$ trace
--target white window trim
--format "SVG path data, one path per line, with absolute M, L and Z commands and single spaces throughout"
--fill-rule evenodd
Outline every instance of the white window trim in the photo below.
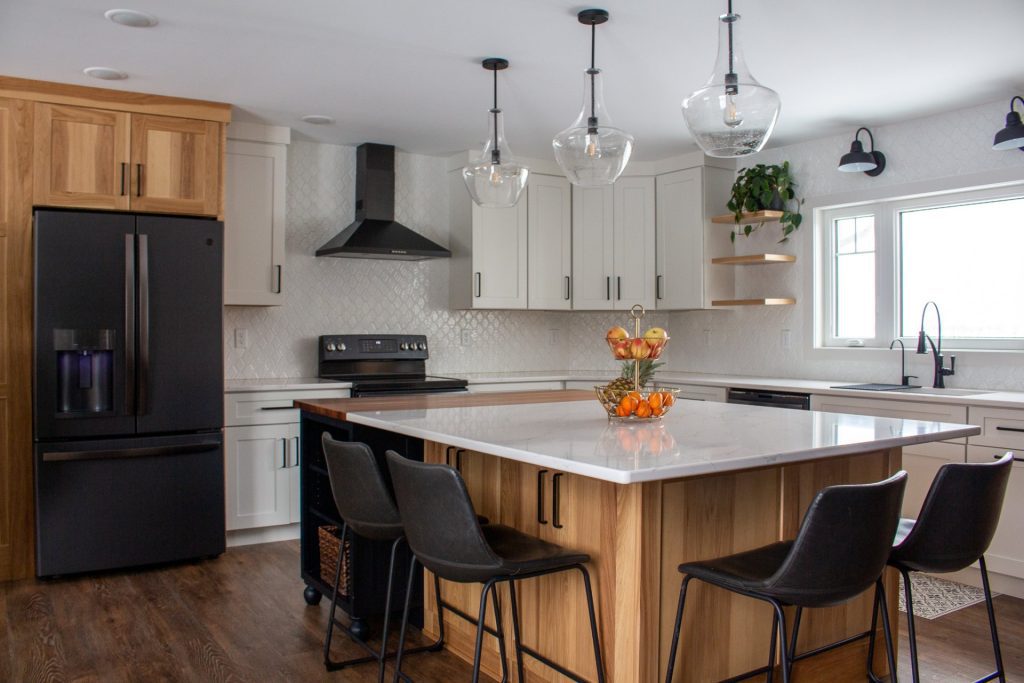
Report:
M 806 360 L 823 361 L 880 360 L 892 353 L 888 348 L 888 342 L 883 346 L 848 347 L 826 345 L 824 337 L 826 326 L 822 303 L 826 284 L 824 275 L 828 254 L 823 240 L 827 233 L 824 215 L 826 211 L 858 207 L 862 211 L 870 204 L 898 202 L 904 207 L 912 200 L 938 205 L 937 196 L 988 190 L 1005 195 L 1024 191 L 1024 172 L 1019 168 L 932 179 L 916 182 L 807 198 L 805 216 L 811 220 L 811 239 L 803 240 L 803 260 L 812 267 L 803 269 L 804 290 L 812 294 L 805 300 L 803 322 L 805 344 L 804 353 Z M 993 347 L 985 348 L 965 348 L 956 340 L 943 339 L 943 351 L 956 351 L 967 357 L 977 354 L 991 360 L 1002 357 L 1018 360 L 1024 350 Z M 917 341 L 915 337 L 901 337 L 912 353 Z M 894 311 L 896 293 L 894 289 L 892 293 Z M 894 325 L 897 319 L 891 316 Z

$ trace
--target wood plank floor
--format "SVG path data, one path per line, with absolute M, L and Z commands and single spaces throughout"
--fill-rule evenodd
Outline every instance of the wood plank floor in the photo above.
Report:
M 363 666 L 329 674 L 321 666 L 321 646 L 328 605 L 307 606 L 302 599 L 303 584 L 298 577 L 298 542 L 293 541 L 231 549 L 219 559 L 154 569 L 49 581 L 30 580 L 0 584 L 0 681 L 26 682 L 45 681 L 323 681 L 368 682 L 377 680 L 374 666 Z M 918 620 L 924 682 L 969 681 L 992 669 L 984 605 L 976 605 L 933 621 Z M 1024 601 L 1001 596 L 996 603 L 1009 681 L 1024 681 Z M 446 652 L 410 657 L 407 672 L 419 682 L 469 681 L 471 668 Z M 335 657 L 356 656 L 363 651 L 343 637 L 336 639 Z M 901 639 L 900 673 L 909 681 L 906 638 Z

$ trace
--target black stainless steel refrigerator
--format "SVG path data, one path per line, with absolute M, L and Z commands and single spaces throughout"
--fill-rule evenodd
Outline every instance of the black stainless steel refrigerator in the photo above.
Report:
M 35 339 L 34 409 L 37 575 L 45 576 L 133 566 L 221 554 L 225 547 L 223 437 L 222 275 L 223 225 L 208 219 L 74 211 L 36 210 L 35 217 Z

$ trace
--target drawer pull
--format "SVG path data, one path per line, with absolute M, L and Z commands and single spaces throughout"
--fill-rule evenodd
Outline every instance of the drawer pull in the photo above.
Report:
M 264 406 L 259 409 L 265 411 L 288 410 L 298 410 L 292 405 L 287 405 L 283 406 Z
M 560 479 L 563 475 L 563 473 L 555 473 L 553 476 L 553 498 L 552 509 L 553 513 L 552 526 L 557 529 L 563 528 L 563 526 L 560 522 Z
M 1006 454 L 1005 453 L 1003 454 L 997 454 L 993 455 L 993 459 L 996 460 L 1003 458 Z M 1024 458 L 1020 458 L 1015 456 L 1013 458 L 1013 462 L 1024 462 Z
M 1003 426 L 997 426 L 995 430 L 1002 431 L 1006 431 L 1024 433 L 1024 428 L 1007 427 Z
M 544 478 L 548 471 L 549 470 L 543 469 L 538 471 L 537 476 L 537 520 L 539 524 L 545 525 L 549 522 L 544 517 Z

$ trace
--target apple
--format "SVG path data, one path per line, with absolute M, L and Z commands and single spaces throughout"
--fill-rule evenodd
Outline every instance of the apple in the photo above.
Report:
M 629 336 L 628 332 L 624 328 L 617 326 L 617 327 L 610 328 L 606 334 L 606 338 L 610 340 L 626 340 Z
M 641 338 L 636 338 L 629 341 L 631 356 L 634 359 L 646 359 L 650 355 L 651 350 L 646 341 Z
M 643 336 L 648 339 L 664 340 L 668 338 L 668 334 L 666 330 L 662 328 L 658 327 L 653 327 L 645 331 Z
M 614 357 L 621 360 L 631 358 L 630 342 L 626 340 L 615 342 L 613 349 Z
M 665 341 L 663 340 L 644 340 L 649 349 L 649 357 L 652 359 L 657 359 L 659 358 L 664 347 Z

